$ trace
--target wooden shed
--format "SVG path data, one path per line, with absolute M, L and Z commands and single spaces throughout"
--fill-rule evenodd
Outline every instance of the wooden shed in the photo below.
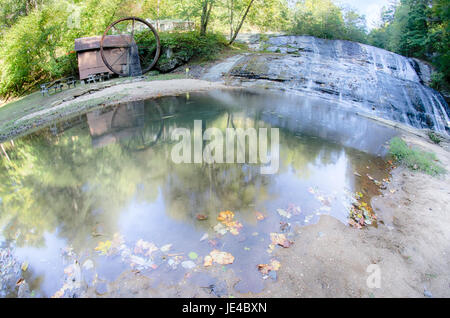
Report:
M 141 68 L 137 54 L 137 47 L 134 41 L 130 35 L 111 35 L 105 37 L 104 44 L 104 54 L 109 64 L 111 64 L 114 69 L 133 76 L 140 75 L 139 73 Z M 113 72 L 107 68 L 102 59 L 100 49 L 101 36 L 96 37 L 80 38 L 75 40 L 75 51 L 77 51 L 80 80 L 86 79 L 89 75 L 93 74 L 108 73 L 113 74 Z

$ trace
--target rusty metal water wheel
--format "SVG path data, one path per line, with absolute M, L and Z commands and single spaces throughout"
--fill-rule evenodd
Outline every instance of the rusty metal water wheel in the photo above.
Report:
M 130 71 L 126 72 L 120 68 L 120 61 L 128 52 L 132 45 L 136 44 L 138 48 L 139 61 L 141 65 L 142 73 L 143 75 L 152 69 L 158 61 L 161 51 L 160 38 L 155 28 L 149 22 L 137 17 L 125 17 L 114 22 L 105 30 L 100 43 L 100 51 L 103 62 L 112 72 L 120 76 L 129 76 Z M 105 53 L 105 38 L 109 35 L 116 35 L 120 36 L 127 42 L 125 46 L 118 48 L 119 52 L 116 56 L 112 55 L 108 57 Z M 156 46 L 154 56 L 149 56 L 153 52 L 146 41 L 151 40 L 147 37 L 152 35 L 154 36 Z

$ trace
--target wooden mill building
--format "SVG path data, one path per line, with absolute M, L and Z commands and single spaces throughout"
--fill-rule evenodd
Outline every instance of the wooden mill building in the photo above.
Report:
M 105 57 L 109 64 L 111 64 L 114 69 L 121 72 L 130 74 L 129 69 L 134 70 L 132 76 L 139 75 L 139 70 L 136 74 L 136 69 L 140 70 L 139 58 L 133 55 L 137 55 L 137 47 L 134 41 L 130 35 L 111 35 L 105 37 L 104 44 L 104 51 Z M 108 73 L 113 74 L 113 72 L 107 68 L 102 59 L 100 49 L 101 36 L 97 36 L 95 37 L 80 38 L 75 40 L 75 51 L 77 51 L 80 80 L 86 79 L 90 74 L 94 75 L 102 73 Z

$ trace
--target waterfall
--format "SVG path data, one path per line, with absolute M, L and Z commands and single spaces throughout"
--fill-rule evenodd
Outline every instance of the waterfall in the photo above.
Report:
M 276 36 L 269 38 L 266 44 L 267 50 L 275 53 L 284 52 L 276 55 L 249 54 L 235 62 L 228 60 L 221 66 L 215 66 L 213 70 L 229 71 L 228 74 L 233 74 L 244 86 L 252 86 L 251 80 L 264 70 L 265 86 L 304 93 L 308 95 L 317 95 L 326 99 L 335 101 L 338 106 L 355 107 L 360 111 L 371 113 L 376 112 L 377 116 L 411 125 L 417 128 L 433 129 L 450 135 L 450 110 L 444 98 L 436 91 L 426 86 L 431 80 L 432 68 L 426 63 L 417 59 L 412 59 L 378 48 L 350 41 L 317 39 L 311 36 Z M 241 80 L 249 75 L 249 70 L 251 75 L 247 80 Z M 261 78 L 257 84 L 261 85 Z

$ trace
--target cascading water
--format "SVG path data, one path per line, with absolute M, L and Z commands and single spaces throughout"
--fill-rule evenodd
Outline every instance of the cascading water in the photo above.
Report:
M 263 85 L 304 94 L 314 94 L 324 98 L 335 100 L 338 105 L 351 105 L 364 112 L 410 125 L 417 128 L 426 128 L 450 135 L 449 107 L 442 96 L 436 91 L 427 86 L 431 81 L 432 68 L 424 62 L 399 55 L 382 49 L 359 43 L 337 40 L 327 40 L 306 36 L 278 36 L 270 38 L 264 45 L 266 50 L 281 54 L 249 54 L 241 56 L 237 62 L 231 65 L 229 60 L 224 62 L 227 66 L 228 82 L 236 81 L 238 85 L 248 86 Z M 222 76 L 212 76 L 208 73 L 205 78 L 221 80 Z

